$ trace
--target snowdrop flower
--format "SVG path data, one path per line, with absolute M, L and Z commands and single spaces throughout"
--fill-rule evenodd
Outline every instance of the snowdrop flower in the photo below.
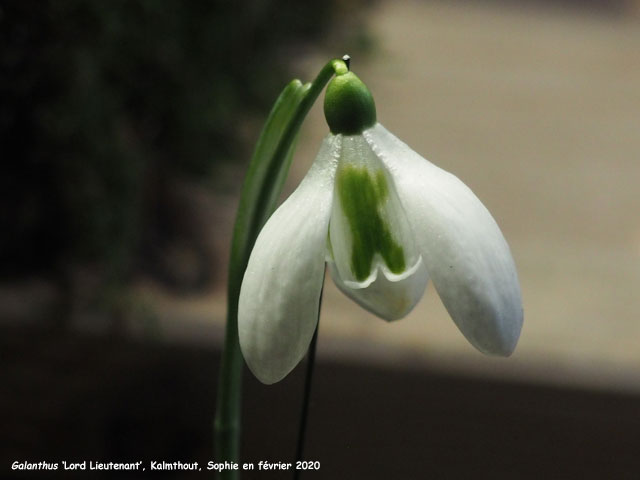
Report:
M 342 292 L 369 311 L 386 320 L 394 320 L 406 316 L 421 298 L 430 277 L 449 314 L 468 341 L 483 353 L 506 356 L 511 354 L 519 338 L 523 317 L 520 287 L 509 247 L 492 216 L 470 189 L 457 178 L 421 157 L 377 122 L 373 98 L 364 84 L 352 72 L 335 76 L 326 90 L 325 113 L 331 132 L 324 140 L 313 165 L 297 189 L 272 215 L 257 238 L 241 287 L 238 320 L 240 346 L 249 368 L 264 383 L 271 384 L 284 378 L 305 355 L 317 324 L 319 301 L 326 262 L 334 282 Z

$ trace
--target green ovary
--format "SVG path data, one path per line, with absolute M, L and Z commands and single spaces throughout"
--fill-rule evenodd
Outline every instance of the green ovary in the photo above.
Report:
M 387 180 L 382 170 L 377 170 L 374 177 L 367 168 L 348 165 L 340 167 L 337 174 L 337 188 L 341 205 L 348 222 L 352 237 L 351 270 L 357 280 L 363 282 L 370 274 L 374 257 L 376 253 L 380 254 L 390 271 L 397 274 L 403 272 L 406 266 L 404 250 L 392 237 L 390 229 L 380 213 L 380 208 L 389 195 Z

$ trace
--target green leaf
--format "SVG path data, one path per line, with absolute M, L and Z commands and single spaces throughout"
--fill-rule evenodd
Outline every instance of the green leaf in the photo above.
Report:
M 277 148 L 293 117 L 311 84 L 303 84 L 298 80 L 293 80 L 285 88 L 275 103 L 262 131 L 251 160 L 242 190 L 234 231 L 230 271 L 230 291 L 235 281 L 241 281 L 251 249 L 259 232 L 275 209 L 290 167 L 296 141 L 292 142 L 287 151 L 279 152 Z
M 299 80 L 293 80 L 285 88 L 276 101 L 268 117 L 253 154 L 243 186 L 234 228 L 229 269 L 227 323 L 220 372 L 218 397 L 215 424 L 215 455 L 218 460 L 238 461 L 239 455 L 241 395 L 243 361 L 238 341 L 237 322 L 238 301 L 242 280 L 250 254 L 258 234 L 275 208 L 290 166 L 295 148 L 297 131 L 306 111 L 300 108 L 310 84 L 303 85 Z M 219 474 L 222 479 L 236 479 L 240 475 L 235 471 L 226 471 Z

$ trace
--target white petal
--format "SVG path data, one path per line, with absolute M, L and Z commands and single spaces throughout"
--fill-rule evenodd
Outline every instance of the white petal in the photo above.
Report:
M 411 224 L 417 236 L 417 241 L 431 278 L 447 310 L 465 337 L 481 352 L 508 356 L 514 350 L 520 334 L 523 318 L 521 294 L 514 263 L 508 246 L 499 228 L 489 212 L 467 186 L 453 175 L 439 168 L 418 155 L 379 124 L 362 133 L 376 153 L 387 166 L 395 181 L 397 190 Z
M 383 265 L 378 264 L 369 277 L 361 283 L 342 279 L 334 262 L 328 261 L 329 271 L 336 286 L 345 294 L 364 308 L 387 321 L 399 319 L 407 315 L 418 302 L 423 295 L 428 281 L 428 273 L 420 256 L 417 262 L 403 273 L 397 275 L 392 273 Z
M 338 137 L 329 135 L 324 141 L 313 165 L 297 189 L 273 214 L 260 233 L 250 257 L 240 292 L 238 318 L 239 338 L 242 351 L 248 366 L 258 379 L 267 384 L 275 383 L 283 378 L 293 369 L 306 353 L 317 323 L 319 299 L 323 278 L 327 233 L 331 209 L 333 180 L 337 163 L 337 151 Z
M 386 168 L 361 135 L 341 136 L 342 142 L 334 189 L 334 197 L 330 225 L 330 242 L 331 252 L 341 278 L 345 281 L 360 283 L 366 280 L 378 266 L 386 266 L 388 270 L 400 274 L 417 264 L 420 255 L 415 245 L 414 235 L 397 194 L 395 185 Z
M 334 189 L 334 197 L 330 224 L 329 259 L 330 272 L 337 286 L 348 296 L 365 308 L 386 320 L 399 319 L 408 314 L 422 296 L 428 281 L 427 272 L 415 243 L 415 235 L 410 226 L 392 178 L 384 165 L 361 135 L 343 136 Z

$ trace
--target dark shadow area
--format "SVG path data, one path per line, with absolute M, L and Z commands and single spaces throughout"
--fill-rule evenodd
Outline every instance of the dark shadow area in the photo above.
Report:
M 0 180 L 0 283 L 35 277 L 53 282 L 63 297 L 62 313 L 57 320 L 64 324 L 77 297 L 84 296 L 94 309 L 111 315 L 115 331 L 125 303 L 125 290 L 135 276 L 147 276 L 180 293 L 198 291 L 224 279 L 225 267 L 218 248 L 227 246 L 229 230 L 212 222 L 212 212 L 231 208 L 220 198 L 236 198 L 255 140 L 275 98 L 294 75 L 301 75 L 293 66 L 329 38 L 346 40 L 344 46 L 352 45 L 361 28 L 353 28 L 365 1 L 348 7 L 338 0 L 316 4 L 249 0 L 239 2 L 209 1 L 169 4 L 140 0 L 107 2 L 25 0 L 17 2 L 0 1 L 0 140 L 4 167 Z
M 412 478 L 570 479 L 637 478 L 640 468 L 637 452 L 640 427 L 640 398 L 636 395 L 593 390 L 556 387 L 447 375 L 431 370 L 406 371 L 353 364 L 340 364 L 319 358 L 312 392 L 306 458 L 320 463 L 319 471 L 305 472 L 303 478 L 323 479 L 350 478 L 364 479 Z M 143 461 L 148 471 L 137 473 L 91 472 L 93 478 L 182 478 L 205 477 L 206 462 L 213 461 L 211 435 L 219 354 L 215 349 L 164 345 L 128 340 L 112 340 L 84 335 L 58 336 L 35 330 L 2 328 L 0 347 L 7 364 L 0 377 L 5 394 L 1 396 L 0 419 L 4 433 L 1 442 L 3 478 L 9 474 L 12 461 Z M 247 373 L 245 377 L 243 462 L 293 462 L 304 369 L 299 367 L 285 381 L 273 386 L 263 386 Z M 199 461 L 203 472 L 149 472 L 149 461 Z M 246 472 L 243 478 L 291 478 L 291 472 L 263 472 Z M 29 472 L 22 477 L 69 478 L 69 472 Z

